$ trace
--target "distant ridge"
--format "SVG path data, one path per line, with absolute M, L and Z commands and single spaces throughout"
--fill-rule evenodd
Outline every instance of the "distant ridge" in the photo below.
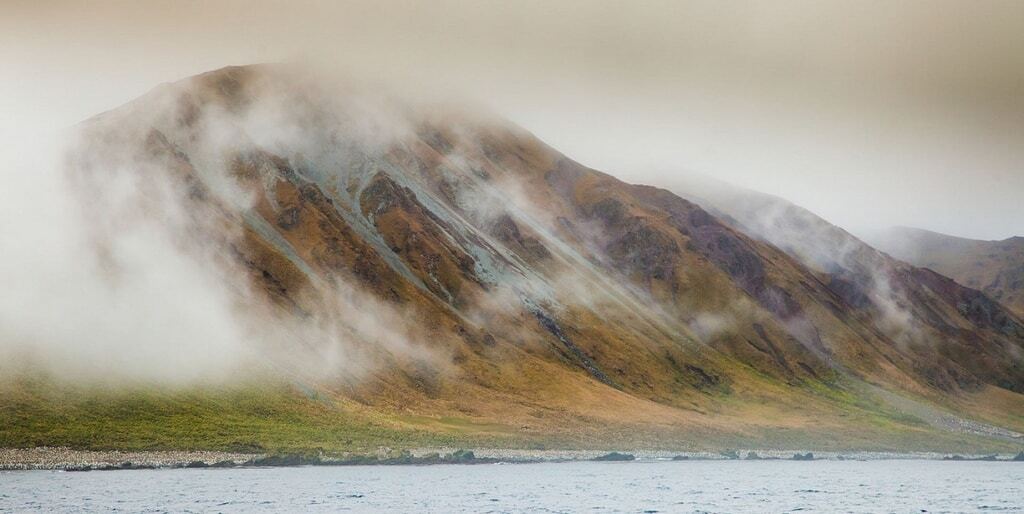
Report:
M 916 265 L 929 268 L 948 276 L 966 285 L 982 291 L 1024 316 L 1024 237 L 1018 236 L 992 241 L 968 239 L 910 227 L 895 227 L 876 236 L 872 239 L 876 246 L 897 258 Z

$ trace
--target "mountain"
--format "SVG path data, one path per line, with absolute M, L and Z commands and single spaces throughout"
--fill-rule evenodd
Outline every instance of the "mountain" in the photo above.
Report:
M 1016 311 L 1017 315 L 1024 315 L 1024 237 L 1013 237 L 998 241 L 986 241 L 961 238 L 914 228 L 897 227 L 876 235 L 871 239 L 875 246 L 899 259 L 921 267 L 932 269 L 961 283 L 984 292 L 1004 305 Z
M 462 106 L 408 97 L 279 64 L 226 68 L 162 86 L 126 106 L 85 121 L 69 172 L 87 217 L 99 221 L 91 236 L 103 273 L 119 281 L 119 238 L 133 223 L 166 233 L 174 248 L 217 275 L 235 301 L 233 311 L 254 352 L 242 361 L 245 377 L 228 386 L 182 391 L 104 392 L 99 404 L 92 388 L 26 377 L 4 387 L 0 445 L 288 447 L 332 449 L 433 443 L 523 446 L 714 448 L 1018 448 L 1024 395 L 1024 321 L 984 295 L 933 272 L 890 259 L 822 221 L 786 205 L 779 238 L 760 224 L 768 204 L 690 201 L 664 189 L 627 183 L 575 162 L 508 121 Z M 154 444 L 146 427 L 156 418 L 163 438 Z M 89 426 L 88 436 L 54 426 Z

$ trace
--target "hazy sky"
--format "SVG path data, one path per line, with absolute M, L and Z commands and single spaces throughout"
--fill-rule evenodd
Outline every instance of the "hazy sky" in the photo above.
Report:
M 0 137 L 10 154 L 37 152 L 41 135 L 129 101 L 157 84 L 230 64 L 303 59 L 341 66 L 359 75 L 450 90 L 486 103 L 577 160 L 633 182 L 657 183 L 669 174 L 692 170 L 789 199 L 852 231 L 863 232 L 892 225 L 910 225 L 968 237 L 997 238 L 1024 234 L 1024 2 L 1018 0 L 795 2 L 668 1 L 366 2 L 61 2 L 0 0 Z

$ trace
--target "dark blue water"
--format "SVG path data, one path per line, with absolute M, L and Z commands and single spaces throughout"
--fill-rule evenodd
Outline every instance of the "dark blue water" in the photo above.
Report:
M 804 462 L 692 461 L 670 462 L 595 463 L 591 462 L 500 465 L 389 466 L 117 471 L 77 473 L 30 471 L 0 473 L 0 511 L 250 512 L 256 511 L 329 512 L 716 512 L 1024 512 L 1024 463 L 996 462 L 886 461 L 822 461 Z

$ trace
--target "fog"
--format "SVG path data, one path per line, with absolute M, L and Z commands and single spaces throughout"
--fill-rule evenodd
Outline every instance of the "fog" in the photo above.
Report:
M 967 237 L 992 239 L 1024 234 L 1024 65 L 1024 3 L 998 0 L 899 2 L 669 2 L 363 2 L 7 2 L 0 25 L 2 137 L 16 151 L 36 133 L 61 127 L 121 104 L 158 84 L 229 64 L 287 60 L 317 60 L 365 77 L 448 89 L 491 106 L 577 160 L 630 181 L 657 183 L 661 177 L 690 170 L 786 198 L 857 234 L 901 224 Z
M 0 283 L 0 377 L 11 377 L 26 369 L 41 370 L 60 380 L 91 383 L 156 383 L 168 386 L 222 383 L 268 373 L 310 380 L 356 381 L 388 364 L 413 362 L 443 371 L 443 351 L 425 348 L 418 335 L 426 332 L 403 311 L 344 281 L 325 288 L 312 273 L 308 293 L 316 295 L 318 310 L 298 313 L 272 307 L 232 250 L 243 241 L 241 217 L 253 209 L 255 198 L 231 178 L 229 155 L 255 148 L 284 152 L 327 147 L 324 130 L 309 127 L 309 108 L 294 101 L 307 91 L 290 83 L 285 89 L 263 84 L 255 102 L 239 113 L 213 108 L 198 112 L 194 130 L 176 133 L 173 118 L 183 83 L 159 88 L 142 99 L 47 138 L 34 140 L 30 150 L 7 154 L 1 164 L 12 180 L 0 193 Z M 365 149 L 379 150 L 410 130 L 372 92 L 348 95 L 335 104 L 320 102 L 316 108 L 364 122 L 351 124 L 346 139 Z M 179 173 L 180 162 L 150 146 L 154 127 L 173 140 L 171 147 L 185 152 L 198 180 L 192 182 Z M 314 87 L 316 81 L 299 79 L 295 85 Z
M 242 368 L 289 360 L 252 352 L 288 338 L 310 341 L 313 355 L 288 356 L 355 376 L 373 365 L 351 341 L 374 341 L 398 354 L 431 361 L 397 313 L 354 290 L 343 289 L 333 301 L 359 316 L 269 327 L 239 314 L 252 306 L 247 284 L 223 256 L 184 236 L 194 230 L 170 183 L 137 184 L 134 172 L 116 173 L 98 189 L 66 181 L 64 154 L 72 126 L 87 118 L 122 105 L 164 83 L 231 64 L 299 61 L 364 81 L 397 86 L 407 92 L 457 98 L 505 116 L 577 161 L 631 182 L 670 186 L 683 174 L 698 173 L 787 199 L 858 235 L 902 224 L 970 238 L 999 239 L 1024 233 L 1024 3 L 1012 1 L 807 2 L 772 2 L 435 2 L 6 2 L 0 24 L 0 253 L 0 335 L 4 352 L 30 347 L 67 374 L 116 369 L 123 378 L 153 378 L 172 383 L 217 379 Z M 261 118 L 229 121 L 263 146 L 309 144 L 305 134 L 277 118 L 288 106 L 271 105 Z M 699 313 L 690 328 L 704 339 L 728 326 L 730 313 Z M 249 199 L 226 189 L 218 192 L 242 208 Z M 133 162 L 112 168 L 136 171 L 147 163 Z M 136 339 L 141 332 L 152 336 L 144 345 Z M 209 137 L 235 138 L 212 129 Z

